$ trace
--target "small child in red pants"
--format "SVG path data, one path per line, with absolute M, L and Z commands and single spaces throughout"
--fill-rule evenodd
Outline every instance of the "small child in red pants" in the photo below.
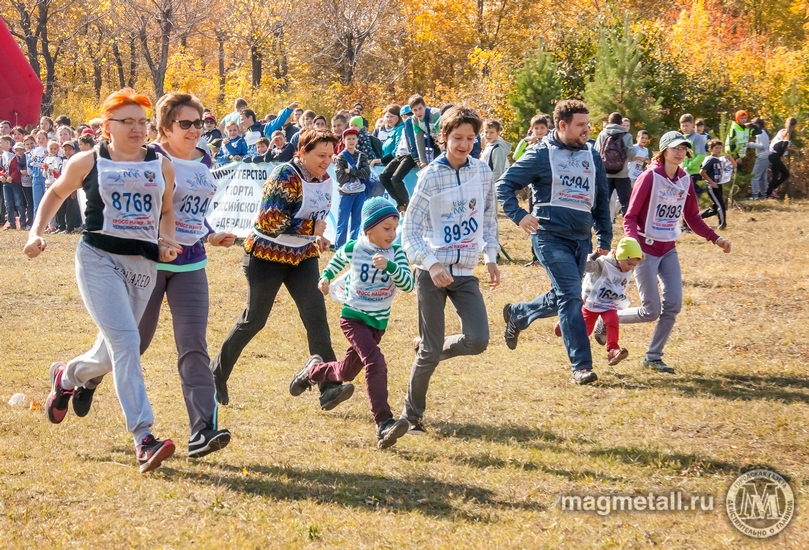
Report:
M 379 345 L 386 329 L 396 289 L 408 292 L 414 288 L 414 279 L 404 251 L 398 244 L 393 244 L 400 216 L 396 207 L 381 197 L 376 197 L 365 202 L 362 209 L 362 227 L 365 235 L 349 241 L 335 253 L 321 276 L 319 287 L 322 292 L 344 303 L 340 318 L 340 325 L 350 345 L 343 360 L 325 363 L 319 355 L 312 356 L 290 384 L 290 393 L 296 397 L 317 382 L 345 382 L 353 380 L 364 367 L 366 386 L 377 431 L 377 447 L 383 449 L 391 446 L 401 437 L 407 433 L 410 425 L 407 419 L 394 419 L 388 403 L 387 366 Z M 349 270 L 341 277 L 336 277 L 346 266 Z
M 609 365 L 615 365 L 628 356 L 628 350 L 619 346 L 619 320 L 617 311 L 628 307 L 630 302 L 626 295 L 626 289 L 633 270 L 643 260 L 644 255 L 638 242 L 630 237 L 624 237 L 619 242 L 617 248 L 600 257 L 596 251 L 589 257 L 586 264 L 582 298 L 584 302 L 582 313 L 584 318 L 588 336 L 592 333 L 598 318 L 601 317 L 606 327 L 607 337 L 606 347 Z M 555 330 L 556 336 L 561 336 L 560 326 L 557 322 Z

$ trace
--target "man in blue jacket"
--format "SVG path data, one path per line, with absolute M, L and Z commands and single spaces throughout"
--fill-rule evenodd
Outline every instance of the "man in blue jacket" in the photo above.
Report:
M 546 270 L 553 289 L 531 301 L 505 305 L 503 314 L 506 324 L 505 339 L 509 349 L 516 349 L 518 334 L 537 319 L 558 315 L 564 342 L 573 369 L 572 378 L 576 384 L 590 384 L 598 379 L 593 371 L 589 339 L 582 314 L 582 282 L 587 256 L 591 251 L 591 228 L 595 226 L 599 254 L 606 254 L 610 248 L 612 236 L 609 207 L 609 192 L 605 169 L 599 156 L 588 142 L 590 112 L 582 101 L 566 100 L 558 103 L 554 111 L 555 130 L 534 148 L 530 149 L 500 177 L 497 183 L 497 196 L 507 216 L 533 237 L 533 246 L 540 262 Z M 530 184 L 534 205 L 532 214 L 527 212 L 520 206 L 516 193 Z

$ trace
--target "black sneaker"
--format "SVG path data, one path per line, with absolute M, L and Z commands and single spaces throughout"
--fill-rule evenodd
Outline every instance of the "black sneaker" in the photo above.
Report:
M 606 345 L 607 339 L 606 327 L 601 316 L 597 320 L 592 334 L 596 342 L 601 345 Z
M 151 434 L 143 438 L 142 443 L 137 446 L 136 455 L 139 465 L 140 473 L 146 473 L 159 467 L 162 461 L 170 457 L 175 452 L 175 446 L 171 440 L 160 441 L 155 439 Z
M 220 369 L 216 369 L 213 371 L 214 377 L 216 398 L 217 402 L 224 406 L 228 405 L 229 401 L 227 382 Z
M 644 368 L 648 368 L 660 373 L 675 374 L 675 369 L 667 365 L 660 359 L 654 360 L 649 360 L 648 358 L 644 357 L 642 364 Z
M 228 445 L 231 439 L 231 435 L 229 431 L 225 429 L 221 430 L 203 429 L 194 434 L 189 441 L 188 448 L 188 458 L 199 458 L 216 451 L 222 449 Z
M 391 418 L 381 425 L 377 432 L 378 443 L 377 444 L 378 449 L 386 449 L 394 445 L 398 439 L 404 436 L 408 431 L 410 427 L 410 424 L 408 420 L 404 418 L 397 420 Z
M 512 304 L 506 304 L 503 310 L 503 315 L 505 323 L 505 328 L 504 339 L 509 349 L 514 350 L 517 346 L 518 337 L 521 331 L 513 324 L 511 317 L 511 312 Z
M 418 419 L 413 421 L 409 421 L 409 426 L 408 435 L 426 435 L 427 431 L 422 422 L 421 419 Z
M 349 399 L 353 394 L 354 388 L 353 384 L 346 384 L 344 385 L 336 385 L 328 388 L 321 393 L 320 398 L 320 405 L 322 410 L 331 410 L 341 403 Z
M 312 355 L 307 361 L 304 368 L 294 376 L 292 381 L 289 387 L 289 391 L 292 396 L 299 396 L 305 391 L 310 389 L 314 384 L 309 377 L 310 370 L 312 365 L 323 363 L 323 358 L 319 355 Z
M 598 379 L 596 373 L 591 370 L 575 370 L 572 374 L 572 381 L 576 384 L 581 385 L 585 385 L 590 384 L 594 382 Z
M 73 409 L 75 413 L 78 417 L 85 417 L 90 412 L 95 390 L 96 388 L 89 389 L 84 387 L 79 387 L 75 389 L 72 401 Z

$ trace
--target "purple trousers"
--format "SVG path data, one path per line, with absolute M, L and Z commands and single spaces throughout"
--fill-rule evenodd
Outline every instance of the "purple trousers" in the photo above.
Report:
M 353 380 L 365 366 L 365 384 L 375 422 L 377 427 L 393 416 L 387 400 L 388 396 L 387 383 L 387 370 L 386 361 L 379 347 L 379 343 L 385 331 L 373 328 L 359 320 L 341 317 L 340 326 L 350 345 L 342 360 L 313 365 L 309 374 L 311 380 L 317 382 L 345 382 Z

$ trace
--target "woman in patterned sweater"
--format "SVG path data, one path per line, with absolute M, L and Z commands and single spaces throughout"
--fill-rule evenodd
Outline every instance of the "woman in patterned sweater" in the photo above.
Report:
M 310 355 L 320 355 L 326 361 L 336 360 L 331 341 L 324 298 L 317 288 L 319 276 L 318 256 L 331 245 L 323 236 L 331 204 L 332 182 L 327 172 L 338 139 L 329 132 L 306 130 L 300 136 L 296 156 L 291 162 L 279 165 L 273 171 L 264 186 L 258 214 L 251 234 L 245 239 L 243 267 L 249 286 L 246 308 L 226 337 L 221 349 L 211 366 L 215 376 L 217 399 L 223 406 L 229 403 L 227 383 L 234 366 L 244 348 L 265 325 L 280 287 L 284 285 L 295 302 L 306 329 Z M 320 404 L 323 409 L 330 410 L 353 395 L 353 385 L 322 383 Z

